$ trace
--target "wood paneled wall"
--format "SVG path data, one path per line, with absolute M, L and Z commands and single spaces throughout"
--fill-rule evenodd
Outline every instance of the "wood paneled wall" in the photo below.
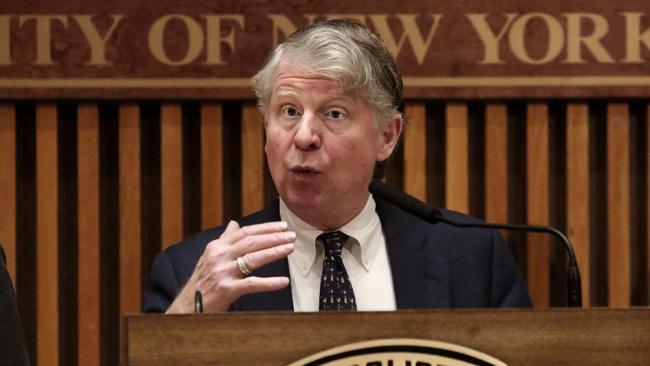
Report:
M 8 102 L 0 103 L 0 241 L 8 253 L 9 270 L 16 283 L 19 304 L 32 359 L 38 365 L 110 365 L 117 364 L 120 314 L 139 311 L 150 265 L 155 253 L 185 236 L 256 210 L 275 194 L 265 168 L 261 117 L 252 101 L 230 102 L 135 103 L 131 102 L 72 103 Z M 568 233 L 575 246 L 582 273 L 584 306 L 625 307 L 648 304 L 650 197 L 648 191 L 650 164 L 650 102 L 644 99 L 625 102 L 593 101 L 499 101 L 407 102 L 403 108 L 410 120 L 401 145 L 386 166 L 386 180 L 427 201 L 490 220 L 553 225 Z M 564 305 L 564 270 L 566 258 L 559 243 L 540 235 L 523 236 L 506 233 L 537 307 Z

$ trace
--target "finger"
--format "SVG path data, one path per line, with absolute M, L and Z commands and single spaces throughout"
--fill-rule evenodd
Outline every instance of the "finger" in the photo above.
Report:
M 257 269 L 269 263 L 285 257 L 286 257 L 293 252 L 295 247 L 293 243 L 289 243 L 271 248 L 261 250 L 244 255 L 243 259 L 250 269 L 253 270 Z
M 237 230 L 228 233 L 224 232 L 220 238 L 232 243 L 236 242 L 248 236 L 256 235 L 286 231 L 288 227 L 286 223 L 281 221 L 276 222 L 270 222 L 242 227 Z
M 241 228 L 240 227 L 239 224 L 235 221 L 234 220 L 230 220 L 225 230 L 222 234 L 222 236 L 230 234 Z
M 242 239 L 235 244 L 234 249 L 236 256 L 238 256 L 264 249 L 270 248 L 285 244 L 293 243 L 296 239 L 296 233 L 292 231 L 283 232 L 248 236 Z
M 253 293 L 275 291 L 285 288 L 289 285 L 289 277 L 260 277 L 250 276 L 252 277 L 247 277 L 232 284 L 233 288 L 233 292 L 243 295 Z

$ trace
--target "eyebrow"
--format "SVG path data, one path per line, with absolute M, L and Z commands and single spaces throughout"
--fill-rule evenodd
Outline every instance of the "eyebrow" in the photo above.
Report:
M 348 102 L 354 103 L 354 98 L 348 94 L 344 93 L 337 93 L 328 98 L 323 101 L 326 102 L 333 102 L 337 101 Z M 299 95 L 299 93 L 293 90 L 279 88 L 281 89 L 276 90 L 274 97 L 294 97 Z

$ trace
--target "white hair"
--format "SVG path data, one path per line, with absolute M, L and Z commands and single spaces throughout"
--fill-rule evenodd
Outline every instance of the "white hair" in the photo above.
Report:
M 291 34 L 286 41 L 276 47 L 257 74 L 253 77 L 252 82 L 262 113 L 266 116 L 266 107 L 270 100 L 277 77 L 277 67 L 282 62 L 287 62 L 307 73 L 319 75 L 341 82 L 345 91 L 355 93 L 365 100 L 371 107 L 376 125 L 383 126 L 390 122 L 398 111 L 401 100 L 403 85 L 396 63 L 379 37 L 361 24 L 345 20 L 327 20 L 310 25 Z

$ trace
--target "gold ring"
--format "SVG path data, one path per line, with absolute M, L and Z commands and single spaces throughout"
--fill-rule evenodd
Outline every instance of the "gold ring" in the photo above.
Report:
M 237 262 L 239 269 L 243 276 L 248 276 L 252 274 L 252 270 L 250 269 L 243 256 L 239 256 L 238 258 L 237 256 Z

